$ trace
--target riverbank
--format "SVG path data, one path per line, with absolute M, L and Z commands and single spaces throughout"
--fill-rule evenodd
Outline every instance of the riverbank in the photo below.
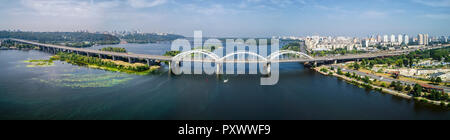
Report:
M 394 90 L 384 87 L 368 83 L 351 78 L 347 77 L 344 75 L 339 75 L 336 71 L 332 70 L 334 72 L 329 72 L 329 73 L 322 71 L 322 70 L 327 67 L 323 66 L 320 66 L 322 67 L 317 67 L 313 68 L 315 71 L 327 76 L 333 76 L 343 80 L 347 82 L 348 83 L 355 85 L 359 87 L 368 89 L 373 90 L 379 91 L 383 93 L 391 94 L 391 95 L 399 97 L 410 100 L 413 99 L 416 101 L 419 101 L 425 103 L 429 103 L 434 105 L 445 106 L 448 108 L 449 108 L 450 104 L 449 102 L 437 101 L 432 100 L 421 97 L 414 97 L 406 93 Z

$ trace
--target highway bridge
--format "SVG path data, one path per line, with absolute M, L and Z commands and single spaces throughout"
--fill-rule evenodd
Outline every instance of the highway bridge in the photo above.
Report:
M 200 62 L 223 63 L 294 63 L 292 62 L 301 63 L 307 63 L 315 65 L 319 63 L 336 63 L 346 61 L 384 57 L 395 56 L 405 54 L 418 49 L 413 49 L 393 51 L 382 51 L 374 53 L 355 54 L 347 55 L 323 57 L 313 57 L 301 52 L 283 50 L 271 53 L 269 56 L 262 56 L 258 54 L 250 52 L 237 52 L 221 57 L 211 52 L 199 50 L 194 50 L 183 52 L 174 57 L 168 56 L 156 55 L 138 54 L 120 53 L 81 48 L 76 48 L 59 45 L 47 44 L 24 40 L 20 39 L 10 38 L 8 40 L 20 43 L 35 45 L 43 50 L 55 53 L 60 52 L 65 52 L 81 54 L 89 56 L 108 57 L 114 60 L 118 59 L 127 60 L 131 63 L 135 60 L 145 60 L 149 66 L 153 62 L 167 61 L 170 63 L 176 63 L 189 61 L 192 62 Z M 244 59 L 235 59 L 235 56 L 239 56 L 245 55 Z M 430 47 L 426 49 L 439 48 L 437 47 Z M 282 57 L 287 55 L 296 57 Z M 196 56 L 202 56 L 200 57 L 194 57 Z

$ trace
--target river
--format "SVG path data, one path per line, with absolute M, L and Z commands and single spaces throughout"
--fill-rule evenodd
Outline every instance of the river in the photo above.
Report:
M 0 50 L 0 119 L 95 119 L 106 120 L 110 119 L 131 120 L 196 120 L 200 119 L 213 120 L 221 119 L 228 120 L 288 120 L 321 119 L 421 119 L 450 119 L 450 112 L 431 105 L 423 104 L 374 91 L 369 91 L 346 83 L 334 77 L 325 76 L 308 69 L 297 63 L 288 63 L 280 64 L 280 78 L 279 83 L 273 86 L 260 86 L 260 76 L 252 75 L 227 75 L 217 79 L 215 75 L 185 75 L 179 76 L 169 75 L 166 67 L 158 74 L 143 76 L 112 72 L 72 65 L 56 60 L 53 65 L 43 66 L 35 66 L 23 61 L 34 59 L 48 59 L 52 54 L 34 50 Z M 128 44 L 112 45 L 126 48 L 130 53 L 162 54 L 170 48 L 168 44 Z M 95 46 L 91 49 L 98 49 L 106 46 Z

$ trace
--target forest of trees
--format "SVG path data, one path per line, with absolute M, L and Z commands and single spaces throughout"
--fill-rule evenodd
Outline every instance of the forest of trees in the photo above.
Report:
M 115 47 L 106 47 L 99 50 L 103 51 L 114 52 L 123 53 L 127 53 L 127 50 L 125 48 Z
M 39 43 L 56 44 L 62 44 L 71 47 L 89 47 L 96 44 L 100 45 L 107 44 L 118 44 L 120 41 L 120 39 L 114 36 L 105 34 L 99 34 L 83 32 L 18 32 L 4 31 L 0 31 L 0 38 L 14 38 L 27 40 L 41 42 Z
M 144 34 L 129 34 L 121 37 L 119 38 L 123 39 L 129 43 L 153 43 L 165 41 L 172 41 L 177 39 L 184 38 L 184 36 L 171 34 L 165 35 L 160 35 L 152 33 L 148 33 Z

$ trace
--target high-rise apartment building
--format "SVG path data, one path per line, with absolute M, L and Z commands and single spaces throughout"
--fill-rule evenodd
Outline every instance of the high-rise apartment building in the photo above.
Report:
M 383 40 L 384 44 L 385 43 L 389 42 L 388 37 L 388 35 L 384 35 Z
M 419 42 L 416 44 L 420 45 L 424 45 L 424 35 L 422 34 L 418 34 L 417 38 L 419 39 L 417 41 Z
M 382 40 L 381 35 L 377 35 L 377 40 L 378 44 L 380 42 L 382 42 Z
M 405 33 L 404 38 L 403 40 L 406 45 L 410 44 L 409 43 L 409 39 L 410 41 L 408 34 L 407 36 Z
M 424 42 L 424 45 L 429 45 L 429 41 L 430 42 L 428 34 L 424 34 L 424 40 L 423 38 Z
M 394 43 L 395 41 L 396 43 L 396 38 L 394 34 L 392 34 L 390 40 L 390 42 Z

